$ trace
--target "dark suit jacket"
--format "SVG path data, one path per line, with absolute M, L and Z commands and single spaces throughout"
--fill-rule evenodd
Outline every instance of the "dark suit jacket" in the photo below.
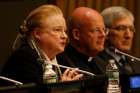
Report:
M 104 50 L 103 52 L 99 53 L 97 57 L 96 56 L 96 60 L 100 60 L 101 64 L 97 64 L 99 65 L 100 68 L 101 66 L 102 72 L 103 70 L 105 74 L 106 71 L 106 67 L 110 59 L 114 59 L 116 63 L 118 66 L 119 68 L 119 65 L 117 61 L 115 60 L 113 56 L 106 52 L 108 51 Z M 127 74 L 140 73 L 140 62 L 134 61 L 136 60 L 132 61 L 132 58 L 127 57 L 125 56 L 127 60 L 127 64 L 132 68 L 132 72 L 127 71 L 119 72 L 122 74 Z
M 89 57 L 90 56 L 87 56 L 79 52 L 73 47 L 72 47 L 69 43 L 66 47 L 65 51 L 57 56 L 57 59 L 59 64 L 71 67 L 78 68 L 82 70 L 94 73 L 96 75 L 104 75 L 103 71 L 101 70 L 103 69 L 99 69 L 102 67 L 98 67 L 98 63 L 101 63 L 96 60 L 98 62 L 95 62 L 94 57 L 92 60 L 88 61 Z M 83 92 L 81 93 L 88 93 L 86 92 L 91 93 L 106 93 L 106 85 L 107 83 L 104 79 L 103 83 L 104 81 L 104 86 L 99 88 L 90 87 L 90 88 L 88 87 L 87 89 L 83 90 Z M 90 78 L 90 76 L 84 74 L 85 77 L 83 78 Z M 82 89 L 84 89 L 83 87 Z
M 97 65 L 100 67 L 101 67 L 102 71 L 104 71 L 105 74 L 106 70 L 106 66 L 107 66 L 110 59 L 114 59 L 116 63 L 119 68 L 120 72 L 120 82 L 122 93 L 128 93 L 129 87 L 127 86 L 131 86 L 127 83 L 130 82 L 128 78 L 130 78 L 127 76 L 130 76 L 134 74 L 140 74 L 140 62 L 134 60 L 133 62 L 132 59 L 125 56 L 126 60 L 127 58 L 127 63 L 125 64 L 127 64 L 131 67 L 132 71 L 129 71 L 122 67 L 123 69 L 122 71 L 121 68 L 119 64 L 114 58 L 113 56 L 109 54 L 105 49 L 103 52 L 99 53 L 99 54 L 96 58 L 98 61 L 99 59 L 101 63 Z
M 73 67 L 79 68 L 79 69 L 91 72 L 95 74 L 104 74 L 101 72 L 103 72 L 98 66 L 97 64 L 100 62 L 95 62 L 94 57 L 92 60 L 88 61 L 89 58 L 90 57 L 79 52 L 74 48 L 70 45 L 68 45 L 63 53 L 59 54 L 57 57 L 58 62 L 59 64 L 68 66 Z M 98 61 L 97 59 L 96 61 Z

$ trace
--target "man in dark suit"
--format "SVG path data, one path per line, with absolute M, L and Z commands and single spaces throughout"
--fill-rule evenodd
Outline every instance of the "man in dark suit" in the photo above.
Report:
M 128 83 L 128 76 L 130 76 L 137 73 L 140 73 L 140 62 L 131 58 L 131 57 L 126 56 L 120 53 L 121 52 L 126 53 L 130 53 L 129 52 L 132 46 L 134 34 L 135 33 L 134 22 L 134 17 L 132 13 L 128 10 L 123 7 L 115 6 L 114 7 L 110 7 L 105 9 L 101 12 L 102 17 L 103 16 L 106 28 L 108 29 L 107 35 L 105 43 L 105 50 L 104 48 L 103 52 L 99 53 L 96 59 L 101 60 L 101 63 L 97 65 L 102 66 L 102 70 L 103 70 L 105 74 L 106 70 L 106 66 L 108 65 L 109 61 L 113 59 L 115 62 L 119 70 L 119 74 L 120 80 L 119 84 L 121 85 L 121 91 L 122 93 L 126 93 L 126 91 L 130 90 L 132 90 L 125 86 L 127 85 L 130 86 Z M 121 51 L 120 52 L 116 52 L 116 50 L 119 51 Z
M 115 60 L 118 67 L 120 71 L 120 74 L 127 74 L 136 73 L 140 73 L 140 62 L 134 62 L 134 59 L 128 57 L 119 53 L 115 53 L 115 49 L 116 49 L 122 52 L 129 53 L 130 50 L 133 42 L 134 32 L 135 34 L 134 21 L 134 17 L 132 13 L 128 10 L 123 7 L 119 7 L 115 6 L 117 7 L 111 7 L 104 9 L 101 13 L 102 17 L 103 16 L 106 28 L 108 29 L 107 35 L 105 43 L 105 47 L 104 51 L 100 53 L 96 58 L 102 61 L 102 64 L 100 65 L 104 65 L 102 69 L 105 71 L 106 68 L 105 68 L 108 63 L 110 59 L 114 59 Z
M 58 60 L 60 64 L 63 64 L 69 66 L 76 67 L 83 70 L 91 72 L 95 74 L 100 74 L 102 73 L 95 63 L 93 59 L 98 53 L 104 49 L 105 32 L 105 28 L 102 16 L 95 10 L 90 8 L 84 7 L 80 7 L 76 9 L 75 9 L 72 14 L 68 22 L 68 30 L 69 42 L 67 46 L 66 47 L 64 52 L 58 56 Z
M 72 13 L 72 14 L 69 19 L 68 24 L 68 32 L 69 42 L 67 46 L 66 47 L 64 52 L 57 56 L 59 64 L 77 68 L 83 70 L 90 72 L 96 75 L 100 75 L 104 74 L 103 72 L 97 64 L 101 62 L 95 62 L 95 60 L 94 59 L 97 54 L 104 49 L 105 31 L 105 27 L 102 16 L 101 17 L 100 13 L 95 10 L 91 8 L 83 7 L 77 7 Z M 94 88 L 92 87 L 87 89 L 88 90 L 93 92 L 90 93 L 102 93 L 106 91 L 105 90 L 97 88 L 96 89 Z M 83 78 L 90 78 L 91 76 L 85 73 Z M 94 89 L 96 90 L 92 90 L 94 91 L 91 90 Z M 87 92 L 89 93 L 91 92 Z

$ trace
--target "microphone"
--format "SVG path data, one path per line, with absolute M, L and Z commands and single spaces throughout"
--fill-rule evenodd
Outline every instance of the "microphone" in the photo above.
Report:
M 140 59 L 136 57 L 130 55 L 126 53 L 122 52 L 117 49 L 115 49 L 115 53 L 118 53 L 126 56 L 136 60 L 139 61 L 140 61 Z
M 91 76 L 95 76 L 96 75 L 90 72 L 78 69 L 66 66 L 53 63 L 47 62 L 49 64 L 59 67 L 67 69 L 72 69 L 72 70 L 76 69 L 77 71 Z M 36 45 L 33 38 L 32 38 L 30 42 L 29 43 L 32 48 L 35 49 L 39 57 L 38 60 L 41 61 L 47 61 L 43 58 L 42 58 L 41 54 Z
M 79 72 L 92 76 L 96 76 L 96 75 L 90 72 L 78 69 L 66 66 L 54 63 L 50 63 L 49 61 L 49 64 L 59 67 L 67 69 L 70 69 L 75 70 L 75 69 Z
M 23 85 L 23 83 L 12 79 L 6 77 L 0 76 L 0 79 L 8 81 L 14 83 L 16 85 Z

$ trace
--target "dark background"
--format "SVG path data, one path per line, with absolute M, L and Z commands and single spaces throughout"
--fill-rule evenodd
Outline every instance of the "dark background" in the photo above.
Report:
M 100 12 L 105 8 L 111 6 L 123 6 L 130 10 L 134 15 L 135 17 L 135 21 L 136 33 L 134 39 L 134 43 L 131 51 L 131 55 L 135 56 L 140 58 L 140 8 L 139 3 L 140 5 L 140 0 L 0 0 L 0 44 L 0 71 L 5 61 L 6 61 L 12 50 L 12 45 L 14 41 L 19 30 L 18 30 L 23 21 L 31 10 L 40 5 L 49 3 L 54 4 L 60 7 L 64 13 L 66 20 L 69 15 L 70 15 L 74 8 L 78 7 L 79 6 L 85 6 L 90 7 L 96 9 Z

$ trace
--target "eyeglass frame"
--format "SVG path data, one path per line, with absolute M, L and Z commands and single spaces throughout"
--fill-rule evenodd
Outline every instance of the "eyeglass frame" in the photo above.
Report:
M 120 25 L 116 25 L 118 26 L 110 27 L 106 27 L 109 29 L 113 29 L 119 31 L 126 31 L 128 29 L 130 29 L 128 30 L 135 33 L 135 27 L 133 26 Z

